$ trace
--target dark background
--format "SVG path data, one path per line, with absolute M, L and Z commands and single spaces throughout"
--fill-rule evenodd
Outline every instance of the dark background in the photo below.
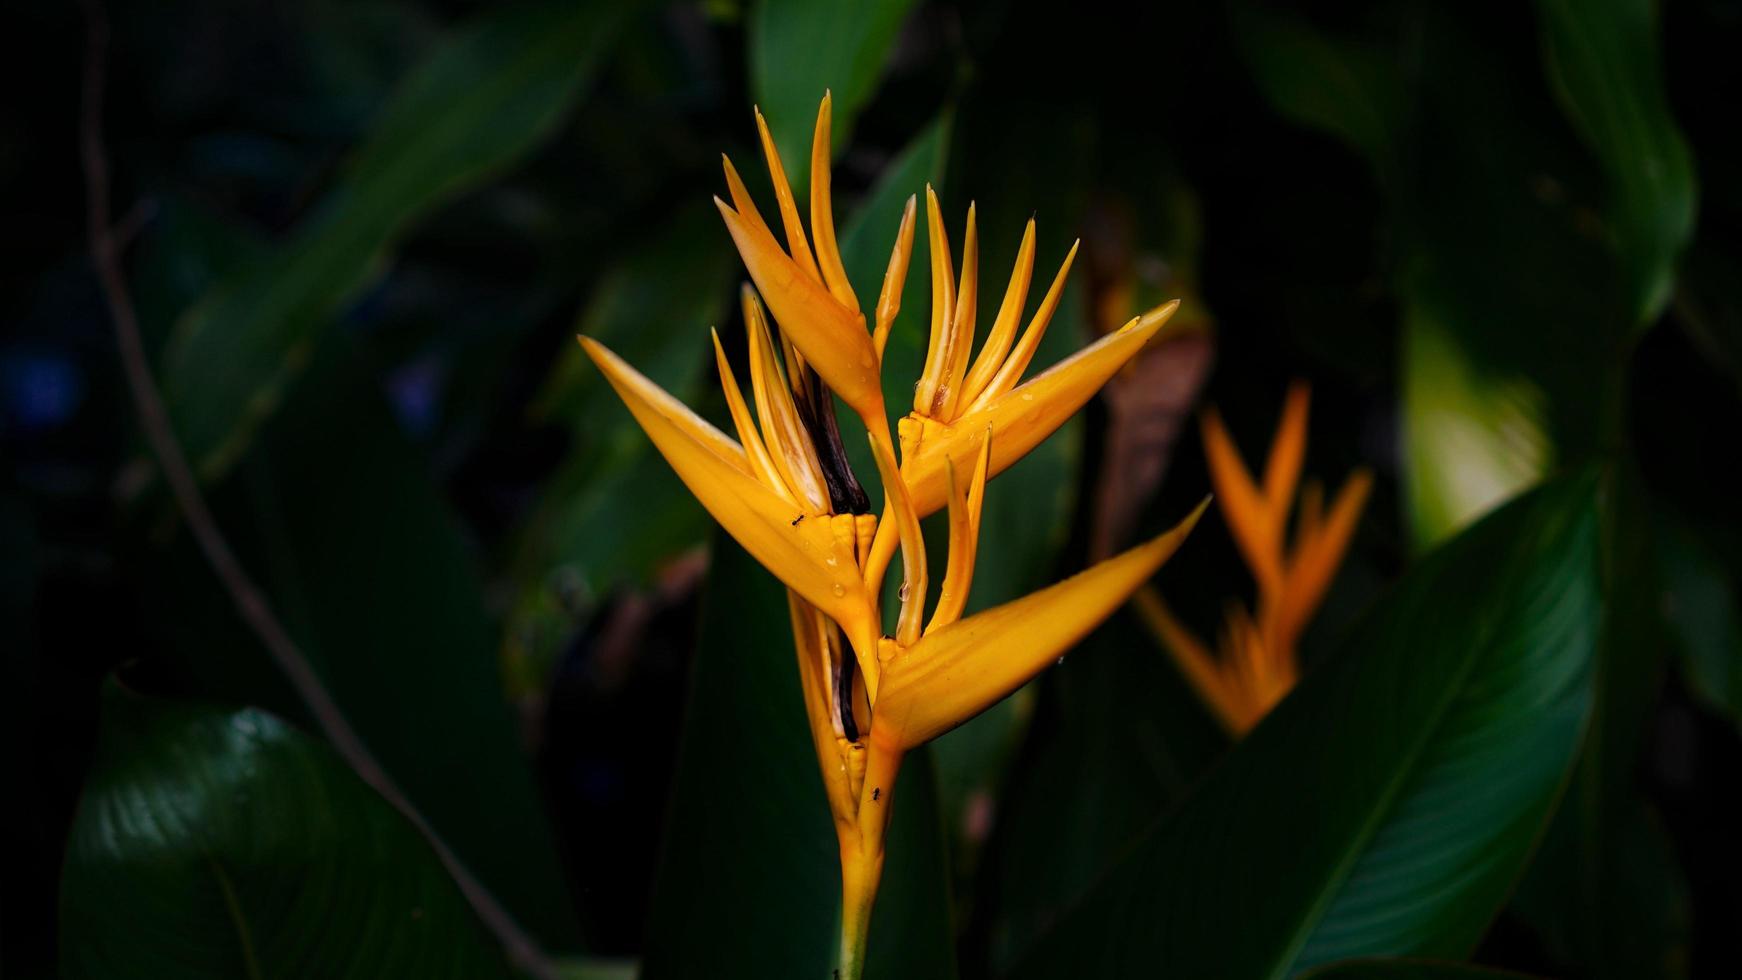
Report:
M 479 872 L 525 886 L 510 902 L 547 945 L 615 956 L 640 953 L 684 709 L 708 524 L 657 461 L 620 456 L 634 428 L 573 358 L 576 329 L 640 313 L 640 339 L 712 388 L 704 328 L 742 336 L 730 301 L 741 270 L 708 206 L 725 149 L 762 193 L 749 106 L 766 96 L 747 68 L 747 12 L 736 3 L 646 4 L 615 19 L 594 70 L 512 158 L 424 202 L 369 260 L 366 281 L 290 322 L 327 325 L 264 353 L 214 348 L 173 364 L 176 326 L 268 249 L 356 202 L 332 196 L 401 80 L 443 38 L 496 12 L 489 5 L 391 0 L 358 3 L 112 2 L 105 127 L 128 283 L 165 387 L 251 385 L 260 359 L 294 366 L 274 409 L 207 485 L 219 525 L 390 764 L 403 758 L 461 849 L 502 836 L 534 843 Z M 1102 305 L 1186 296 L 1185 314 L 1213 327 L 1213 351 L 1174 352 L 1144 377 L 1187 393 L 1138 408 L 1163 434 L 1131 449 L 1096 403 L 1063 465 L 1077 491 L 1019 577 L 1053 580 L 1089 559 L 1107 457 L 1146 452 L 1170 461 L 1159 489 L 1139 488 L 1121 543 L 1175 521 L 1209 486 L 1192 412 L 1215 403 L 1250 460 L 1265 446 L 1289 381 L 1310 380 L 1314 395 L 1307 471 L 1334 486 L 1359 465 L 1378 481 L 1344 570 L 1305 646 L 1309 664 L 1419 551 L 1425 525 L 1409 499 L 1411 401 L 1410 323 L 1435 319 L 1483 375 L 1523 380 L 1525 419 L 1557 468 L 1590 457 L 1617 460 L 1638 482 L 1654 568 L 1631 799 L 1643 809 L 1664 941 L 1645 958 L 1669 977 L 1742 973 L 1742 782 L 1736 589 L 1742 554 L 1732 475 L 1742 412 L 1742 224 L 1736 108 L 1742 4 L 1705 0 L 1656 4 L 1656 38 L 1636 39 L 1661 90 L 1636 138 L 1667 130 L 1688 148 L 1691 231 L 1673 238 L 1662 295 L 1638 301 L 1634 265 L 1613 243 L 1614 172 L 1581 132 L 1546 67 L 1543 4 L 1379 1 L 1319 4 L 1310 18 L 1256 4 L 916 3 L 894 37 L 836 168 L 837 208 L 861 196 L 912 137 L 947 113 L 946 212 L 978 201 L 987 245 L 981 292 L 999 289 L 1022 219 L 1038 213 L 1042 276 L 1076 234 L 1086 241 L 1058 332 L 1065 351 L 1089 338 Z M 6 838 L 0 967 L 9 978 L 53 975 L 65 839 L 92 758 L 106 677 L 162 697 L 260 705 L 306 727 L 309 720 L 192 546 L 143 443 L 89 257 L 78 143 L 86 28 L 77 4 L 16 4 L 3 15 L 0 284 L 0 581 Z M 965 896 L 998 891 L 999 855 L 1021 832 L 972 817 L 988 793 L 1044 794 L 1085 696 L 1179 705 L 1188 759 L 1216 752 L 1219 737 L 1165 666 L 1129 673 L 1084 658 L 1032 687 L 1002 751 L 979 757 L 952 800 L 963 974 L 993 969 L 1005 913 Z M 1568 977 L 1605 974 L 1525 884 L 1478 952 L 1480 962 Z M 1195 629 L 1214 636 L 1224 601 L 1251 588 L 1217 517 L 1159 582 Z M 208 432 L 246 398 L 176 416 Z M 1321 39 L 1318 60 L 1266 37 Z M 917 256 L 908 301 L 925 304 Z M 1168 793 L 1122 804 L 1146 813 Z

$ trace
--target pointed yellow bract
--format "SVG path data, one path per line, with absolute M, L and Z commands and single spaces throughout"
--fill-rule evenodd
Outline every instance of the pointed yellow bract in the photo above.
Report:
M 989 477 L 996 477 L 1056 431 L 1150 341 L 1160 333 L 1178 307 L 1172 301 L 1126 324 L 1033 378 L 949 423 L 912 414 L 901 420 L 902 478 L 916 514 L 922 519 L 943 508 L 948 499 L 948 475 L 952 467 L 968 466 L 976 450 L 979 435 L 989 429 L 997 433 L 989 463 Z M 892 528 L 880 526 L 869 563 L 872 580 L 880 580 L 898 543 Z
M 840 623 L 850 636 L 869 630 L 867 596 L 851 546 L 843 550 L 829 524 L 824 515 L 797 507 L 754 477 L 742 447 L 676 401 L 598 342 L 583 337 L 580 342 L 661 453 L 704 507 L 750 554 L 806 600 Z
M 809 728 L 839 839 L 843 881 L 841 977 L 858 980 L 896 778 L 904 754 L 1010 694 L 1116 609 L 1176 550 L 1202 512 L 1202 505 L 1174 530 L 1041 592 L 964 618 L 975 568 L 987 482 L 1049 436 L 1164 327 L 1178 303 L 1160 306 L 1026 382 L 1021 381 L 1059 304 L 1076 249 L 1073 245 L 1021 336 L 1017 335 L 1033 274 L 1036 231 L 1030 220 L 996 316 L 977 357 L 973 352 L 980 292 L 977 210 L 969 206 L 958 275 L 935 191 L 925 188 L 932 294 L 930 344 L 911 413 L 900 420 L 900 458 L 884 409 L 880 359 L 900 305 L 916 229 L 917 199 L 908 199 L 869 330 L 837 245 L 829 167 L 831 100 L 824 96 L 811 145 L 809 238 L 768 125 L 758 110 L 755 120 L 781 220 L 784 248 L 761 216 L 730 159 L 722 162 L 731 203 L 715 201 L 755 286 L 742 292 L 750 390 L 747 398 L 717 332 L 713 336 L 716 366 L 737 441 L 711 426 L 596 341 L 581 337 L 582 345 L 679 477 L 723 528 L 788 588 L 791 625 Z M 845 457 L 832 406 L 836 393 L 860 416 L 884 487 L 883 517 L 874 516 Z M 920 518 L 949 506 L 949 562 L 928 624 L 925 615 L 930 580 Z M 879 612 L 885 573 L 897 546 L 903 555 L 900 613 L 892 635 L 885 635 Z M 1291 578 L 1303 596 L 1321 591 L 1328 574 L 1323 547 L 1311 542 Z M 1312 526 L 1330 538 L 1353 517 L 1335 506 Z M 1278 622 L 1293 622 L 1294 610 L 1282 606 Z
M 1133 600 L 1137 610 L 1203 700 L 1230 734 L 1241 735 L 1255 726 L 1297 681 L 1296 643 L 1324 595 L 1348 545 L 1371 486 L 1371 476 L 1363 470 L 1350 475 L 1327 514 L 1321 513 L 1322 493 L 1315 482 L 1302 493 L 1292 550 L 1284 551 L 1284 535 L 1305 455 L 1310 392 L 1303 382 L 1290 387 L 1260 485 L 1252 479 L 1214 409 L 1204 412 L 1202 427 L 1205 451 L 1219 507 L 1258 587 L 1257 617 L 1236 606 L 1230 613 L 1215 656 L 1179 622 L 1160 595 L 1150 588 L 1140 589 Z
M 1203 511 L 1202 504 L 1175 529 L 1041 591 L 969 617 L 930 633 L 885 665 L 881 692 L 873 717 L 873 735 L 880 730 L 906 749 L 917 746 L 964 722 L 1022 685 L 1103 621 L 1179 547 Z

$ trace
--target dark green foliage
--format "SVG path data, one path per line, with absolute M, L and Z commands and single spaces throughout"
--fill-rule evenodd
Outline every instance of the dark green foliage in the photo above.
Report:
M 224 710 L 156 701 L 112 683 L 107 690 L 97 754 L 70 836 L 60 899 L 63 976 L 85 980 L 140 977 L 208 978 L 395 977 L 507 978 L 513 974 L 424 840 L 329 749 L 260 709 Z
M 1119 863 L 1025 960 L 1018 976 L 1057 976 L 1074 963 L 1100 977 L 1152 970 L 1166 974 L 1280 977 L 1326 962 L 1361 955 L 1463 956 L 1473 948 L 1518 874 L 1563 784 L 1589 712 L 1591 671 L 1601 620 L 1595 480 L 1579 476 L 1535 491 L 1482 522 L 1424 560 L 1359 626 L 1340 652 L 1310 677 Z

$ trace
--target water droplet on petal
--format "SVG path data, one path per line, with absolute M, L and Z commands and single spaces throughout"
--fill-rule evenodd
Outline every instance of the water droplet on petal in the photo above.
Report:
M 1021 397 L 1023 401 L 1028 402 L 1032 402 L 1034 397 L 1032 393 L 1023 393 Z
M 832 591 L 835 596 L 844 596 L 846 590 L 844 585 L 840 583 L 835 583 L 832 588 Z

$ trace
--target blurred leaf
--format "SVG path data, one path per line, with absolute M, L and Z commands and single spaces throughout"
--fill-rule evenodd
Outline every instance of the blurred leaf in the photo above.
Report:
M 1339 135 L 1367 158 L 1387 197 L 1395 229 L 1394 286 L 1403 314 L 1403 462 L 1412 529 L 1418 546 L 1433 544 L 1529 485 L 1557 461 L 1580 461 L 1614 443 L 1630 312 L 1610 257 L 1590 232 L 1588 214 L 1577 194 L 1594 179 L 1548 98 L 1491 34 L 1514 28 L 1461 7 L 1410 6 L 1384 43 L 1328 36 L 1295 19 L 1246 7 L 1235 21 L 1243 51 L 1273 105 L 1292 120 Z M 1352 99 L 1349 73 L 1359 77 L 1352 90 L 1390 93 Z
M 1511 904 L 1512 911 L 1532 927 L 1551 956 L 1572 975 L 1594 978 L 1677 978 L 1687 976 L 1689 898 L 1686 884 L 1664 829 L 1643 801 L 1632 797 L 1611 802 L 1586 796 L 1586 787 L 1576 782 Z
M 832 91 L 832 150 L 846 147 L 859 111 L 870 99 L 890 58 L 890 50 L 914 0 L 851 0 L 819 3 L 808 0 L 757 0 L 751 6 L 746 30 L 751 91 L 770 127 L 789 179 L 801 190 L 808 185 L 810 153 L 817 109 L 825 91 Z
M 1389 173 L 1396 164 L 1398 132 L 1404 116 L 1404 92 L 1394 59 L 1368 45 L 1328 37 L 1286 18 L 1246 4 L 1234 7 L 1236 39 L 1251 70 L 1251 77 L 1276 110 L 1299 124 L 1334 133 L 1364 155 L 1381 173 Z
M 1513 884 L 1563 784 L 1589 712 L 1592 661 L 1600 619 L 1594 479 L 1580 475 L 1535 491 L 1484 520 L 1422 562 L 1360 626 L 1338 656 L 1312 673 L 1024 960 L 1023 976 L 1178 974 L 1277 977 L 1356 955 L 1458 956 L 1467 955 Z
M 1510 906 L 1513 913 L 1533 927 L 1562 972 L 1593 978 L 1671 978 L 1684 976 L 1688 942 L 1687 886 L 1661 828 L 1638 785 L 1641 752 L 1660 697 L 1665 643 L 1650 517 L 1638 482 L 1618 466 L 1604 488 L 1602 515 L 1605 613 L 1599 648 L 1593 715 L 1571 786 Z
M 662 863 L 656 877 L 642 977 L 829 977 L 839 934 L 840 885 L 838 847 L 802 703 L 784 589 L 726 536 L 716 534 L 703 617 Z M 930 754 L 923 750 L 910 754 L 898 780 L 882 887 L 871 923 L 868 977 L 952 977 L 955 973 L 945 859 Z
M 633 960 L 586 958 L 588 959 L 566 961 L 557 963 L 558 974 L 565 980 L 635 980 L 638 974 L 638 963 Z
M 657 232 L 632 248 L 594 287 L 577 324 L 576 333 L 600 340 L 669 392 L 687 394 L 697 388 L 714 361 L 706 330 L 719 325 L 730 311 L 731 283 L 743 272 L 715 207 L 705 195 L 699 195 L 654 223 Z M 537 416 L 560 420 L 580 438 L 589 435 L 599 416 L 618 403 L 614 393 L 576 343 L 564 344 L 560 362 L 538 396 L 534 410 Z
M 1689 530 L 1666 518 L 1659 518 L 1658 557 L 1664 578 L 1665 613 L 1693 688 L 1707 702 L 1742 725 L 1742 622 L 1736 583 L 1727 570 Z
M 512 977 L 501 954 L 421 836 L 324 746 L 257 708 L 232 711 L 155 701 L 109 684 L 97 756 L 71 831 L 60 896 L 63 976 L 82 978 L 455 977 Z
M 998 825 L 982 900 L 992 904 L 992 962 L 996 973 L 1005 972 L 1133 846 L 1168 806 L 1181 800 L 1213 760 L 1227 749 L 1227 740 L 1161 651 L 1130 615 L 1114 616 L 1044 676 L 1031 739 L 999 800 Z
M 1601 162 L 1609 183 L 1608 219 L 1629 285 L 1635 319 L 1643 324 L 1655 318 L 1669 299 L 1674 285 L 1674 266 L 1694 227 L 1696 193 L 1692 159 L 1670 111 L 1659 55 L 1655 4 L 1650 0 L 1605 0 L 1595 3 L 1536 0 L 1547 70 L 1568 116 Z
M 1348 961 L 1309 971 L 1305 976 L 1309 980 L 1505 980 L 1509 978 L 1524 980 L 1525 975 L 1463 964 L 1411 959 L 1364 959 Z
M 421 217 L 508 169 L 552 133 L 596 69 L 634 4 L 582 4 L 547 2 L 494 12 L 448 39 L 400 84 L 338 183 L 297 229 L 265 258 L 211 292 L 183 316 L 163 358 L 166 395 L 184 445 L 204 477 L 216 477 L 234 463 L 263 419 L 271 415 L 327 328 L 375 276 L 400 237 Z
M 327 348 L 238 469 L 212 495 L 218 521 L 362 739 L 460 858 L 527 928 L 557 949 L 575 946 L 576 925 L 550 834 L 493 656 L 495 631 L 470 549 L 428 470 L 428 463 L 397 428 L 361 360 L 343 339 Z M 183 534 L 167 572 L 149 582 L 164 629 L 163 654 L 185 685 L 209 698 L 258 704 L 295 720 L 306 713 L 251 634 L 247 634 Z
M 922 197 L 926 184 L 941 185 L 948 167 L 953 118 L 947 111 L 918 132 L 896 158 L 886 166 L 865 198 L 855 206 L 839 237 L 843 263 L 864 308 L 875 307 L 908 197 Z M 899 314 L 891 330 L 883 360 L 882 379 L 887 408 L 897 418 L 911 407 L 913 387 L 922 371 L 929 329 L 928 247 L 924 235 L 923 201 L 919 201 L 913 250 Z M 854 471 L 861 474 L 875 474 L 877 470 L 863 439 L 849 439 L 847 445 Z
M 1403 325 L 1404 379 L 1401 404 L 1405 500 L 1417 547 L 1436 545 L 1541 478 L 1552 466 L 1554 450 L 1544 426 L 1543 397 L 1538 387 L 1521 378 L 1495 378 L 1474 365 L 1446 325 L 1423 303 L 1410 306 Z
M 575 626 L 577 617 L 599 597 L 622 583 L 644 584 L 665 560 L 702 542 L 709 525 L 704 511 L 655 451 L 577 344 L 568 343 L 532 409 L 540 419 L 561 422 L 572 441 L 561 468 L 543 484 L 537 506 L 518 531 L 514 563 L 517 594 L 508 626 L 507 659 L 524 682 L 536 683 Z M 658 223 L 658 232 L 639 244 L 599 281 L 579 319 L 576 332 L 600 340 L 661 386 L 692 405 L 701 402 L 712 359 L 706 331 L 728 317 L 731 277 L 740 267 L 715 209 L 705 196 Z

